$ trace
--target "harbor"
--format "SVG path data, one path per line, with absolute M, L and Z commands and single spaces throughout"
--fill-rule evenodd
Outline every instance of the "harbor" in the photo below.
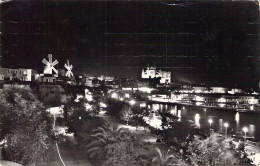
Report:
M 237 112 L 229 110 L 214 108 L 207 108 L 199 106 L 188 105 L 176 103 L 168 103 L 150 102 L 148 106 L 149 107 L 153 110 L 162 111 L 166 111 L 170 112 L 174 115 L 178 116 L 180 118 L 186 118 L 195 122 L 196 125 L 200 127 L 209 127 L 208 119 L 212 119 L 213 120 L 212 127 L 216 131 L 224 132 L 224 123 L 228 123 L 229 125 L 228 129 L 227 129 L 229 133 L 235 134 L 236 133 L 241 133 L 243 137 L 244 134 L 242 130 L 243 127 L 247 127 L 248 131 L 247 136 L 251 138 L 255 141 L 260 139 L 260 127 L 259 129 L 260 124 L 259 117 L 260 119 L 260 114 Z

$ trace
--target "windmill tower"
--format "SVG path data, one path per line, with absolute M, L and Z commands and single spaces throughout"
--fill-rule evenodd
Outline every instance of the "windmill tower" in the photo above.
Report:
M 69 63 L 69 60 L 67 60 L 67 63 L 65 63 L 64 67 L 67 69 L 66 76 L 70 78 L 74 77 L 73 76 L 72 70 L 73 66 Z
M 51 74 L 53 74 L 53 70 L 57 76 L 58 72 L 54 67 L 54 66 L 58 64 L 58 62 L 56 59 L 53 63 L 52 56 L 52 54 L 48 54 L 48 62 L 45 58 L 42 60 L 42 64 L 43 62 L 46 66 L 44 68 L 44 72 L 42 73 L 47 74 L 53 75 Z

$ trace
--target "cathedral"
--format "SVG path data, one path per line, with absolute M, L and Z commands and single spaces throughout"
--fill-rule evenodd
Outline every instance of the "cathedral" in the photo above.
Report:
M 152 67 L 147 66 L 146 68 L 142 69 L 142 74 L 141 78 L 143 79 L 147 79 L 160 78 L 160 83 L 162 84 L 166 84 L 171 83 L 171 72 L 167 71 L 163 71 L 160 69 L 158 69 L 154 66 L 150 66 Z

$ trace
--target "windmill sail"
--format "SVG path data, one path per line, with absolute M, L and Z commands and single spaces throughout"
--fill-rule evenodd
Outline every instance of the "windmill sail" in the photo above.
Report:
M 49 54 L 48 56 L 48 60 L 45 59 L 45 57 L 42 61 L 43 64 L 45 64 L 44 71 L 43 73 L 46 74 L 53 74 L 53 70 L 57 75 L 58 73 L 58 71 L 53 67 L 58 64 L 58 62 L 56 59 L 53 63 L 52 58 L 52 54 Z
M 65 63 L 64 67 L 67 69 L 66 76 L 70 78 L 74 77 L 73 76 L 72 70 L 73 66 L 69 63 L 69 60 L 67 60 L 67 63 Z

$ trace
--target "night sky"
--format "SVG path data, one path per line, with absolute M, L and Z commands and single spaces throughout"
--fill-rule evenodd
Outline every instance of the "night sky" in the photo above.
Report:
M 140 77 L 142 67 L 150 63 L 167 70 L 172 71 L 172 77 L 174 81 L 183 81 L 191 83 L 204 83 L 214 86 L 221 86 L 249 88 L 257 88 L 260 72 L 259 40 L 259 6 L 254 2 L 205 2 L 193 2 L 186 7 L 166 5 L 162 3 L 153 1 L 102 1 L 98 2 L 62 1 L 44 1 L 27 1 L 23 2 L 17 1 L 1 4 L 2 54 L 2 66 L 7 67 L 14 67 L 35 68 L 41 72 L 43 67 L 41 60 L 50 53 L 61 63 L 58 67 L 62 68 L 67 58 L 74 64 L 74 71 L 79 74 L 88 74 L 97 75 L 102 74 L 122 77 Z

